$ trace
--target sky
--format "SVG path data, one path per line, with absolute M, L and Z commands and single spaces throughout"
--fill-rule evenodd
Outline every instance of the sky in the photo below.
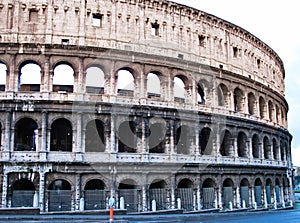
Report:
M 273 49 L 279 56 L 282 60 L 284 64 L 286 76 L 285 80 L 286 88 L 285 94 L 289 105 L 288 119 L 289 125 L 288 129 L 293 136 L 292 147 L 293 164 L 300 167 L 300 117 L 298 120 L 298 113 L 300 116 L 300 90 L 300 79 L 298 75 L 300 76 L 300 26 L 299 0 L 253 0 L 249 1 L 235 0 L 172 0 L 185 5 L 191 6 L 200 10 L 214 15 L 241 27 L 253 34 Z

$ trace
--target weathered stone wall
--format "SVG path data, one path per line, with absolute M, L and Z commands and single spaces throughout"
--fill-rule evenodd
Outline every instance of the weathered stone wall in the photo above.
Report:
M 166 1 L 135 0 L 113 1 L 109 0 L 95 1 L 31 1 L 17 1 L 3 0 L 0 6 L 0 16 L 1 42 L 9 42 L 51 44 L 65 44 L 85 46 L 93 46 L 133 51 L 167 57 L 182 58 L 186 60 L 223 68 L 224 69 L 257 81 L 283 95 L 284 91 L 284 78 L 285 74 L 282 61 L 274 51 L 263 42 L 245 30 L 219 18 L 196 9 Z M 93 18 L 97 18 L 96 24 L 93 23 Z M 156 27 L 154 32 L 152 27 Z

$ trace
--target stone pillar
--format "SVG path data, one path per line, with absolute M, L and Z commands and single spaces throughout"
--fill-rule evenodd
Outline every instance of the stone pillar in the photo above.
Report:
M 10 158 L 11 146 L 10 141 L 11 143 L 11 129 L 12 113 L 11 111 L 7 111 L 6 113 L 5 128 L 5 133 L 1 135 L 3 136 L 1 137 L 5 137 L 5 139 L 1 141 L 4 145 L 3 152 L 2 151 L 3 160 L 4 160 L 8 161 Z
M 266 188 L 264 185 L 263 190 L 264 202 L 263 202 L 266 209 L 268 207 L 267 196 Z
M 218 190 L 218 199 L 219 209 L 222 210 L 223 208 L 223 204 L 222 201 L 223 203 L 222 198 L 222 187 L 223 186 L 219 185 Z
M 116 136 L 116 115 L 113 114 L 112 113 L 110 122 L 111 126 L 110 143 L 110 152 L 112 153 L 116 153 L 118 149 L 118 140 Z
M 45 203 L 44 205 L 45 199 L 45 173 L 42 167 L 39 174 L 40 175 L 39 180 L 39 203 L 40 211 L 43 212 L 45 211 Z
M 148 211 L 147 204 L 147 187 L 148 186 L 144 185 L 142 187 L 142 209 L 143 213 L 144 211 Z
M 42 123 L 41 136 L 42 134 L 41 147 L 39 152 L 40 154 L 40 160 L 42 161 L 46 161 L 47 159 L 47 142 L 47 135 L 48 119 L 48 115 L 47 111 L 42 111 Z
M 11 138 L 9 139 L 10 141 L 10 149 L 9 153 L 13 152 L 14 150 L 14 148 L 15 144 L 14 146 L 15 132 L 15 128 L 16 127 L 12 126 L 10 132 L 11 130 Z M 12 115 L 12 124 L 13 124 L 15 119 L 14 118 L 14 112 Z
M 254 187 L 251 187 L 250 190 L 251 192 L 250 197 L 251 195 L 250 200 L 250 206 L 252 206 L 252 208 L 255 201 L 256 203 L 255 198 L 255 196 Z
M 80 174 L 78 174 L 76 175 L 75 184 L 75 199 L 74 203 L 75 205 L 74 210 L 79 210 L 80 201 L 81 195 L 81 178 Z
M 202 199 L 201 196 L 201 187 L 199 179 L 197 182 L 199 183 L 197 186 L 197 192 L 196 190 L 197 200 L 197 206 L 194 207 L 197 207 L 197 210 L 201 210 L 202 209 L 202 205 L 201 200 Z
M 175 209 L 176 205 L 176 198 L 175 194 L 176 188 L 176 180 L 174 174 L 171 178 L 171 209 Z
M 247 141 L 248 147 L 248 157 L 251 159 L 253 159 L 253 152 L 252 143 L 252 139 L 251 138 Z
M 238 158 L 238 153 L 237 148 L 238 150 L 237 141 L 237 137 L 234 137 L 233 139 L 233 143 L 234 157 L 237 158 Z
M 83 157 L 82 158 L 83 153 L 82 146 L 82 113 L 80 112 L 78 112 L 76 116 L 77 127 L 76 136 L 76 142 L 75 151 L 76 159 L 77 161 L 81 161 Z
M 4 170 L 2 182 L 2 197 L 1 206 L 2 208 L 6 208 L 7 206 L 7 199 L 8 183 L 8 174 L 5 170 L 4 168 Z
M 284 190 L 283 185 L 281 185 L 280 189 L 281 203 L 283 208 L 285 208 L 285 203 Z
M 176 154 L 176 152 L 177 152 L 175 148 L 174 137 L 174 125 L 173 121 L 170 121 L 170 126 L 169 124 L 170 132 L 170 154 L 173 155 L 171 154 Z
M 241 203 L 240 192 L 240 188 L 238 185 L 236 188 L 236 208 L 241 208 Z

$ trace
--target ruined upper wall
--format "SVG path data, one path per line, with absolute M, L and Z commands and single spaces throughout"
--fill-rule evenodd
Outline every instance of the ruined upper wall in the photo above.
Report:
M 118 49 L 176 58 L 208 65 L 224 69 L 252 79 L 261 83 L 284 95 L 284 69 L 282 61 L 273 50 L 257 38 L 245 30 L 222 19 L 190 7 L 163 0 L 57 0 L 53 1 L 47 0 L 1 0 L 0 5 L 0 42 L 13 42 L 26 43 L 83 45 Z

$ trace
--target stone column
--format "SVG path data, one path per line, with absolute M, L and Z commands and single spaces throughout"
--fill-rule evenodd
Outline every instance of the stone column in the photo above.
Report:
M 2 208 L 3 208 L 7 207 L 7 199 L 8 183 L 8 174 L 5 170 L 4 168 L 4 170 L 2 182 L 2 200 L 1 205 L 2 203 Z
M 79 210 L 79 206 L 81 195 L 81 178 L 80 174 L 78 174 L 76 175 L 75 184 L 75 199 L 74 203 L 75 205 L 74 209 L 77 210 Z
M 241 208 L 241 203 L 240 192 L 240 188 L 238 185 L 236 188 L 236 208 Z
M 147 187 L 148 186 L 144 185 L 142 187 L 142 211 L 146 211 L 148 210 L 147 205 Z
M 15 147 L 14 143 L 15 133 L 15 128 L 16 127 L 12 126 L 10 132 L 11 130 L 11 138 L 9 139 L 10 141 L 10 149 L 9 153 L 10 153 L 14 151 L 14 145 Z M 12 124 L 14 121 L 14 114 L 12 114 Z
M 200 179 L 198 179 L 197 182 L 198 182 L 197 189 L 196 194 L 197 192 L 197 206 L 194 207 L 197 207 L 197 210 L 201 210 L 202 209 L 202 205 L 201 200 L 202 199 L 201 196 L 201 190 Z
M 118 149 L 118 140 L 116 136 L 116 115 L 113 114 L 112 113 L 110 122 L 111 126 L 110 143 L 110 152 L 112 153 L 116 153 Z
M 266 187 L 264 185 L 263 189 L 264 203 L 265 208 L 269 207 L 268 206 L 267 197 Z
M 47 135 L 48 119 L 48 114 L 46 110 L 42 111 L 42 127 L 41 134 L 42 136 L 40 152 L 40 160 L 45 161 L 47 160 L 47 141 Z
M 218 199 L 219 209 L 222 210 L 223 208 L 223 204 L 222 201 L 223 203 L 222 198 L 222 187 L 223 186 L 219 185 L 218 190 Z
M 253 207 L 254 203 L 255 201 L 256 203 L 255 198 L 254 185 L 253 187 L 249 187 L 250 192 L 249 203 L 250 207 Z
M 174 139 L 174 125 L 173 121 L 170 121 L 170 126 L 169 124 L 170 132 L 170 154 L 173 155 L 171 154 L 176 154 Z
M 2 137 L 6 138 L 0 142 L 2 142 L 4 146 L 3 151 L 3 160 L 4 160 L 8 161 L 10 158 L 11 146 L 10 141 L 11 143 L 11 129 L 12 113 L 11 111 L 7 111 L 6 113 L 5 128 L 5 134 L 2 134 Z
M 283 208 L 285 208 L 285 203 L 284 190 L 283 185 L 281 185 L 280 189 L 281 203 Z
M 176 180 L 174 174 L 171 178 L 171 209 L 175 209 L 176 207 L 176 198 L 175 194 L 176 186 Z
M 40 175 L 39 180 L 39 201 L 40 211 L 43 212 L 45 211 L 45 203 L 44 205 L 45 197 L 45 173 L 42 167 L 39 174 Z
M 81 160 L 82 157 L 81 156 L 83 152 L 82 149 L 82 113 L 80 112 L 78 112 L 76 116 L 77 129 L 76 134 L 76 145 L 75 150 L 76 156 L 76 160 Z

